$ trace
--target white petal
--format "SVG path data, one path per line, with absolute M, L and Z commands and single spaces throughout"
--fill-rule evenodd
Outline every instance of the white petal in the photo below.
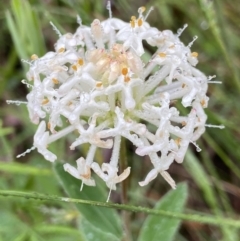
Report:
M 80 179 L 80 176 L 78 170 L 74 167 L 67 163 L 63 165 L 65 171 L 72 175 L 74 177 L 78 179 Z

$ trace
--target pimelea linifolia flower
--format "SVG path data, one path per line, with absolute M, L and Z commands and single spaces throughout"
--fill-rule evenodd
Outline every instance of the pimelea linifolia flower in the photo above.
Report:
M 49 144 L 77 130 L 79 134 L 70 146 L 71 151 L 84 143 L 89 143 L 90 147 L 86 158 L 82 157 L 76 160 L 77 169 L 66 162 L 64 169 L 76 178 L 81 180 L 83 184 L 93 186 L 97 184 L 90 173 L 95 172 L 106 184 L 110 190 L 115 190 L 117 183 L 121 182 L 130 175 L 130 166 L 120 173 L 118 168 L 121 139 L 126 137 L 136 148 L 136 154 L 140 156 L 148 155 L 153 167 L 144 180 L 139 182 L 139 186 L 145 186 L 159 174 L 175 189 L 175 183 L 167 171 L 173 162 L 182 163 L 190 142 L 200 149 L 195 142 L 204 133 L 207 119 L 204 110 L 208 105 L 208 98 L 206 94 L 211 77 L 207 77 L 196 68 L 198 53 L 191 50 L 192 45 L 196 38 L 186 46 L 178 39 L 187 25 L 176 34 L 169 30 L 160 31 L 156 28 L 150 26 L 146 21 L 151 9 L 144 15 L 145 7 L 139 7 L 138 12 L 138 17 L 132 16 L 129 24 L 111 16 L 111 11 L 108 4 L 110 18 L 102 22 L 95 18 L 90 27 L 82 25 L 81 19 L 78 17 L 79 26 L 74 34 L 68 33 L 63 35 L 57 30 L 59 38 L 55 45 L 55 51 L 49 52 L 41 57 L 33 55 L 27 75 L 27 81 L 23 81 L 31 90 L 27 97 L 27 106 L 31 121 L 38 126 L 34 139 L 33 147 L 17 157 L 22 156 L 34 149 L 43 155 L 46 160 L 53 162 L 57 159 L 56 155 L 47 149 Z M 98 164 L 94 159 L 97 148 L 112 149 L 112 155 L 109 163 Z M 155 52 L 147 61 L 143 62 L 143 57 L 146 52 L 143 42 L 155 48 Z M 174 103 L 178 102 L 189 111 L 187 115 L 182 116 Z

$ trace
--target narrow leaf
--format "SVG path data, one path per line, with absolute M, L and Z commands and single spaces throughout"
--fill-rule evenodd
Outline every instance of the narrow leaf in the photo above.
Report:
M 90 241 L 97 241 L 95 240 L 102 241 L 110 240 L 113 241 L 119 241 L 119 238 L 118 238 L 110 233 L 103 232 L 99 229 L 95 227 L 85 219 L 83 220 L 82 220 L 80 229 L 83 234 L 84 234 L 85 238 L 85 240 Z
M 165 217 L 149 216 L 144 223 L 138 241 L 146 241 L 144 240 L 152 241 L 157 241 L 161 240 L 168 241 L 172 241 L 177 230 L 180 224 L 180 220 L 175 219 L 173 218 Z M 186 183 L 178 185 L 176 190 L 172 190 L 165 195 L 155 206 L 154 210 L 161 210 L 175 212 L 181 212 L 183 209 L 187 199 L 188 193 Z

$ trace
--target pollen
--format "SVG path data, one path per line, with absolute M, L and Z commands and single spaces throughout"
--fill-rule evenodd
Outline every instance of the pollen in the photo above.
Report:
M 55 84 L 59 84 L 59 82 L 56 78 L 52 78 L 52 82 Z
M 181 141 L 181 138 L 178 138 L 174 140 L 177 145 L 179 146 Z
M 147 7 L 143 6 L 138 9 L 138 13 L 142 13 L 147 9 L 145 8 Z
M 96 83 L 96 87 L 100 88 L 102 85 L 103 85 L 101 81 L 97 81 Z
M 38 58 L 39 57 L 35 54 L 34 53 L 31 57 L 31 60 L 37 60 Z
M 162 58 L 165 58 L 166 57 L 166 53 L 160 52 L 162 53 L 157 54 Z
M 77 64 L 76 66 L 75 64 L 70 67 L 75 71 L 77 71 L 78 67 L 77 69 Z
M 128 72 L 128 69 L 126 68 L 122 68 L 122 75 L 126 76 Z
M 131 16 L 131 20 L 134 21 L 136 20 L 136 16 Z
M 58 53 L 62 53 L 65 52 L 65 48 L 63 47 L 61 47 L 58 51 Z
M 47 99 L 43 99 L 42 104 L 43 105 L 47 105 L 45 104 L 49 103 L 49 99 L 45 98 Z
M 198 57 L 198 53 L 196 52 L 192 52 L 191 55 L 193 57 Z
M 50 131 L 51 128 L 51 124 L 52 123 L 48 122 L 47 127 Z
M 83 66 L 84 62 L 82 58 L 81 58 L 79 59 L 78 59 L 77 63 L 79 66 Z
M 143 25 L 143 21 L 142 18 L 139 18 L 137 22 L 137 23 L 139 27 Z
M 206 104 L 205 100 L 201 100 L 200 103 L 202 106 L 203 107 L 207 106 L 206 105 Z

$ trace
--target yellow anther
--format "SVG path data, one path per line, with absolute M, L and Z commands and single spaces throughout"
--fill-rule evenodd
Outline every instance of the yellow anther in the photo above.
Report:
M 206 107 L 206 103 L 204 99 L 200 101 L 200 104 L 203 106 L 201 107 Z
M 142 26 L 143 22 L 142 18 L 139 18 L 137 22 L 137 23 L 139 27 Z
M 166 53 L 160 52 L 162 53 L 157 54 L 161 57 L 164 58 L 166 57 Z
M 97 81 L 96 83 L 96 87 L 100 88 L 102 85 L 103 85 L 101 81 Z
M 49 101 L 49 99 L 43 99 L 42 104 L 43 105 L 47 104 Z
M 184 82 L 182 85 L 182 88 L 185 88 L 186 84 Z
M 52 82 L 55 84 L 59 84 L 59 82 L 56 78 L 52 78 Z
M 181 141 L 181 138 L 178 138 L 174 140 L 177 145 L 179 146 Z
M 76 66 L 75 64 L 70 67 L 75 71 L 77 71 L 77 64 Z
M 192 52 L 191 55 L 193 57 L 198 57 L 198 53 L 196 52 Z
M 52 123 L 48 122 L 47 127 L 49 129 L 51 129 L 51 124 Z
M 131 20 L 134 21 L 136 20 L 136 16 L 131 16 Z
M 175 47 L 174 43 L 173 45 L 172 45 L 168 48 L 172 48 L 171 49 Z
M 72 101 L 69 101 L 67 105 L 70 106 L 72 105 Z
M 84 62 L 83 59 L 79 58 L 81 59 L 78 59 L 77 64 L 81 66 L 85 63 Z
M 64 46 L 63 48 L 62 46 L 58 51 L 58 53 L 63 53 L 65 50 Z
M 138 9 L 138 13 L 143 13 L 146 9 L 147 8 L 143 6 Z
M 125 77 L 127 75 L 128 71 L 128 69 L 124 67 L 123 69 L 122 67 L 122 73 Z
M 34 54 L 31 56 L 31 60 L 35 60 L 39 58 L 38 57 L 36 54 Z

